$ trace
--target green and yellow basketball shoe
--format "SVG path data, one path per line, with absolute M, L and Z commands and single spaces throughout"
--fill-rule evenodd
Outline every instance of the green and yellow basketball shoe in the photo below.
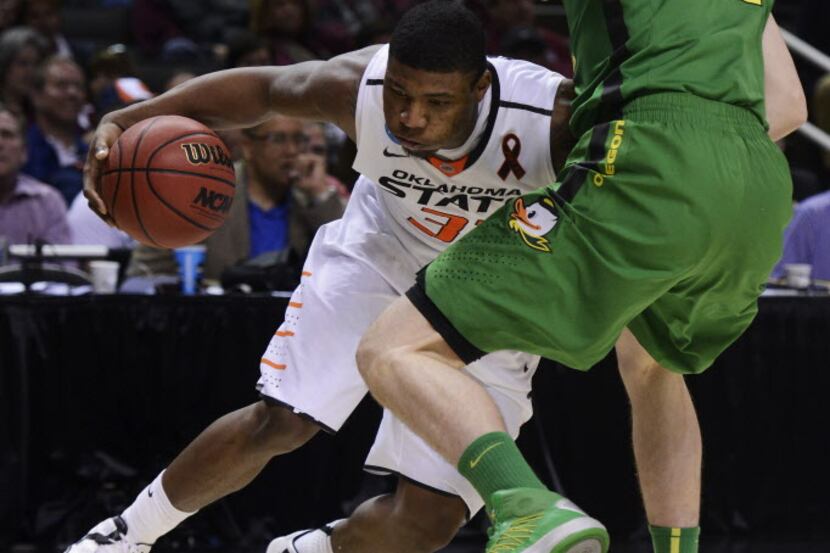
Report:
M 488 532 L 489 536 L 486 553 L 606 553 L 609 546 L 609 534 L 600 522 L 588 516 L 568 499 L 547 490 L 527 488 L 516 488 L 495 492 L 490 498 L 488 511 L 492 524 Z

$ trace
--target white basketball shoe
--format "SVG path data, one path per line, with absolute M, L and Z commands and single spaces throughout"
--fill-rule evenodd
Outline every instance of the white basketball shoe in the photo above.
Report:
M 331 538 L 333 527 L 340 521 L 339 520 L 316 529 L 308 529 L 295 532 L 286 536 L 279 537 L 271 541 L 267 549 L 266 553 L 332 553 Z
M 116 516 L 107 519 L 95 526 L 80 540 L 70 546 L 64 553 L 149 553 L 153 544 L 135 543 L 130 539 L 127 524 L 121 516 Z

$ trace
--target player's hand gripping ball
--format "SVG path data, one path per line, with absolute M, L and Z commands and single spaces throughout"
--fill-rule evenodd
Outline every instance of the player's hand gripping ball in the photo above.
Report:
M 235 175 L 229 149 L 214 132 L 199 122 L 181 116 L 159 116 L 142 121 L 126 130 L 109 151 L 101 182 L 101 196 L 115 224 L 141 243 L 154 247 L 175 248 L 198 243 L 206 238 L 223 224 L 231 208 L 235 190 Z

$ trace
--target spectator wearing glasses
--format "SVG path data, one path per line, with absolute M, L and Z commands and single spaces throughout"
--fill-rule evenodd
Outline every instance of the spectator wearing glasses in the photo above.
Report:
M 19 172 L 26 159 L 26 150 L 23 119 L 0 103 L 0 236 L 4 237 L 11 243 L 31 243 L 38 240 L 50 243 L 64 244 L 70 242 L 70 231 L 66 217 L 66 207 L 59 193 L 49 186 Z
M 205 279 L 218 279 L 224 270 L 238 263 L 262 255 L 288 249 L 303 258 L 315 233 L 320 226 L 341 216 L 345 208 L 345 198 L 337 191 L 325 169 L 325 156 L 308 151 L 309 139 L 302 120 L 278 116 L 244 132 L 241 144 L 242 161 L 236 165 L 237 183 L 235 197 L 225 224 L 205 241 L 207 251 L 202 273 Z M 151 274 L 177 274 L 178 270 L 171 252 L 142 245 L 135 250 L 128 274 L 132 276 Z

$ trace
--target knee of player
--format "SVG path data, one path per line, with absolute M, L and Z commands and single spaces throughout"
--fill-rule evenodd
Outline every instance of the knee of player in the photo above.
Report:
M 289 409 L 277 404 L 267 402 L 263 400 L 256 404 L 253 412 L 254 422 L 251 437 L 259 447 L 277 455 L 292 451 L 307 443 L 316 433 L 320 428 L 313 423 L 304 419 Z
M 617 365 L 623 380 L 634 382 L 647 378 L 655 371 L 660 368 L 659 364 L 649 357 L 622 354 L 617 349 Z
M 643 401 L 649 402 L 654 401 L 655 394 L 660 395 L 664 389 L 679 386 L 685 386 L 682 375 L 670 371 L 662 366 L 648 355 L 644 356 L 636 355 L 630 356 L 620 355 L 618 350 L 618 369 L 630 400 L 635 405 Z
M 624 329 L 615 345 L 615 350 L 619 372 L 626 386 L 634 386 L 641 385 L 656 374 L 660 374 L 664 370 L 650 354 L 642 347 L 633 334 L 628 329 Z
M 356 361 L 359 372 L 370 388 L 375 381 L 382 378 L 383 373 L 390 369 L 393 361 L 394 351 L 384 345 L 380 339 L 374 334 L 371 329 L 363 336 L 358 346 L 356 353 Z

